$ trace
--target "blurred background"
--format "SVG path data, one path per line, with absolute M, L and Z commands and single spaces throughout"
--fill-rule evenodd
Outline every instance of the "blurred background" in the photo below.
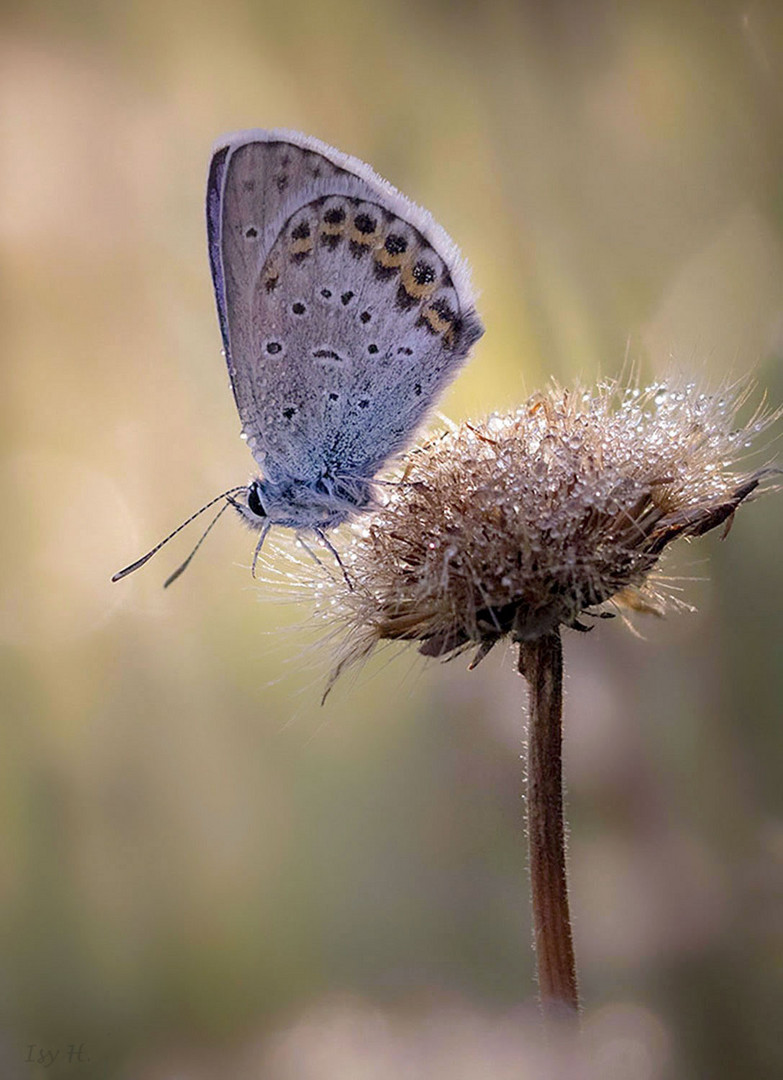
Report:
M 250 580 L 253 538 L 228 518 L 174 589 L 160 588 L 196 537 L 180 538 L 136 576 L 113 586 L 108 579 L 214 494 L 251 476 L 224 368 L 205 249 L 203 198 L 210 144 L 221 132 L 255 125 L 299 128 L 365 160 L 436 216 L 471 261 L 487 333 L 442 405 L 455 420 L 514 405 L 553 375 L 563 382 L 619 374 L 627 354 L 650 380 L 674 368 L 716 382 L 752 371 L 774 406 L 783 403 L 783 7 L 771 2 L 466 2 L 114 2 L 4 3 L 0 44 L 0 234 L 3 255 L 0 594 L 3 688 L 0 770 L 0 1075 L 159 1080 L 540 1076 L 523 827 L 524 690 L 510 655 L 493 654 L 476 672 L 390 651 L 348 677 L 319 705 L 331 661 L 304 597 Z M 619 621 L 567 638 L 566 746 L 573 912 L 588 1035 L 583 1050 L 602 1078 L 740 1078 L 781 1076 L 783 877 L 781 597 L 783 500 L 771 497 L 742 510 L 725 545 L 712 536 L 673 555 L 665 571 L 697 613 L 638 623 L 636 638 Z M 264 573 L 297 576 L 283 551 L 270 550 Z

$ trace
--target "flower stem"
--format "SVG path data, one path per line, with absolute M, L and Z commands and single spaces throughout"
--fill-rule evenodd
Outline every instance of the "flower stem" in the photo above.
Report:
M 519 669 L 529 686 L 529 718 L 527 781 L 528 832 L 534 935 L 540 998 L 545 1019 L 578 1017 L 579 1003 L 568 899 L 565 856 L 562 769 L 562 700 L 563 662 L 560 632 L 556 630 L 534 640 L 520 644 Z

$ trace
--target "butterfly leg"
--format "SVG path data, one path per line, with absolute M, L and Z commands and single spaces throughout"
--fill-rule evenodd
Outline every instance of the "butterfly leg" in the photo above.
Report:
M 302 537 L 301 535 L 297 535 L 297 541 L 301 546 L 318 566 L 323 567 L 323 563 Z
M 338 552 L 321 529 L 315 527 L 314 531 L 323 544 L 328 549 L 335 559 L 342 572 L 344 579 L 349 590 L 353 591 L 353 584 L 340 557 Z
M 260 536 L 254 552 L 251 572 L 254 579 L 256 576 L 256 568 L 259 555 L 267 535 L 271 526 L 267 524 L 261 530 Z

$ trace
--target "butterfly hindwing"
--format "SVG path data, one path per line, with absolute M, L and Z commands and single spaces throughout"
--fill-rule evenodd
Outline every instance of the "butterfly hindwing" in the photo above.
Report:
M 213 154 L 207 198 L 210 261 L 232 387 L 250 448 L 269 478 L 306 480 L 326 473 L 371 478 L 389 457 L 403 448 L 445 384 L 454 376 L 480 332 L 465 269 L 453 244 L 431 218 L 362 164 L 312 139 L 287 132 L 247 132 L 224 141 Z

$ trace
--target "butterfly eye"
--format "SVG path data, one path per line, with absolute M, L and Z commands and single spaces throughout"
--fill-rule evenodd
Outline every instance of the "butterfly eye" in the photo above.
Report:
M 253 482 L 248 488 L 247 503 L 247 507 L 252 513 L 258 517 L 267 517 L 266 512 L 261 502 L 257 483 Z

